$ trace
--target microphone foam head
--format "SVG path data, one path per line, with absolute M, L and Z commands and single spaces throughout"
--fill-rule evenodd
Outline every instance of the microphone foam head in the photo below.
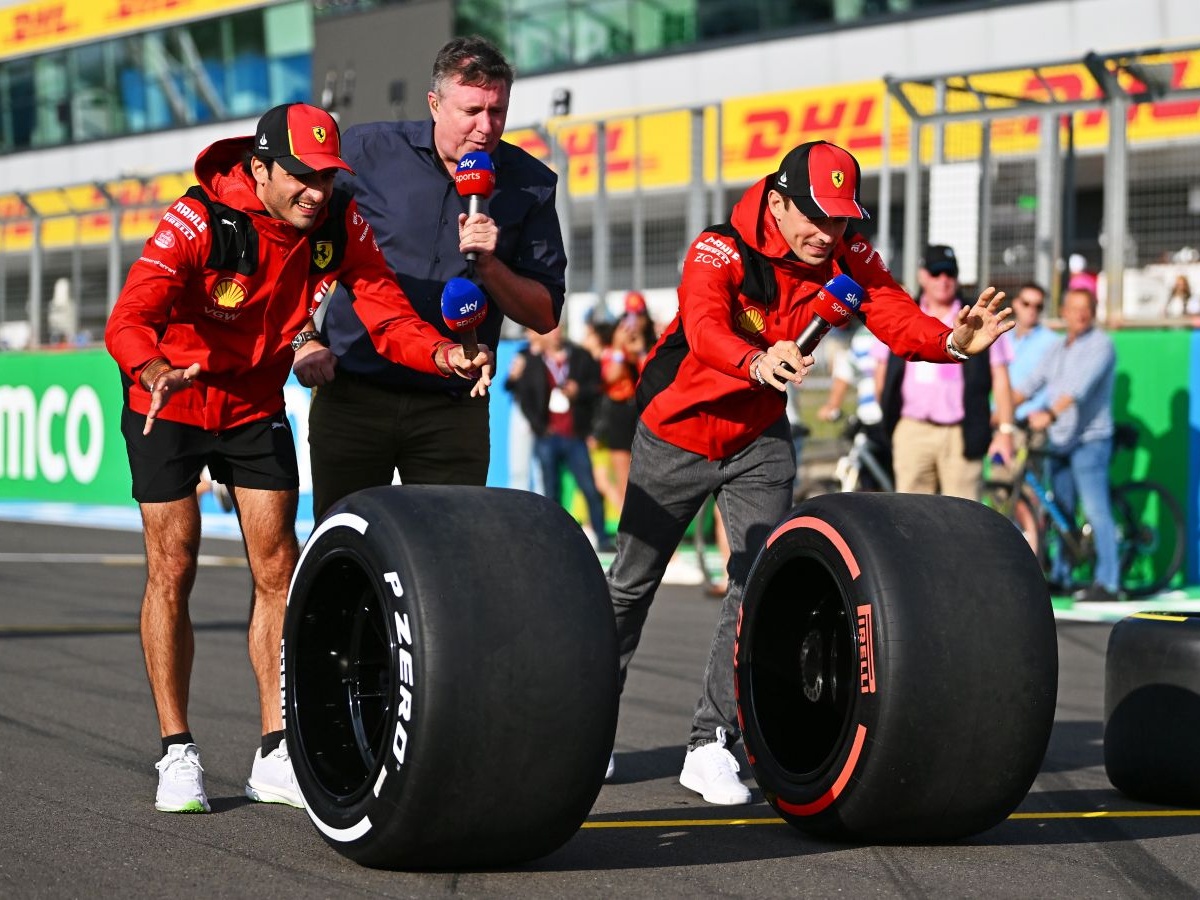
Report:
M 836 326 L 844 325 L 860 307 L 864 294 L 863 288 L 847 275 L 839 274 L 827 282 L 818 294 L 817 301 L 817 312 L 827 321 Z
M 487 314 L 487 298 L 474 282 L 464 278 L 456 277 L 449 280 L 444 287 L 441 298 L 441 309 L 444 320 L 450 329 L 457 332 L 470 330 L 483 321 Z
M 494 189 L 495 181 L 495 173 L 489 154 L 480 151 L 465 154 L 460 158 L 454 177 L 456 189 L 460 196 L 468 197 L 473 196 L 489 197 Z

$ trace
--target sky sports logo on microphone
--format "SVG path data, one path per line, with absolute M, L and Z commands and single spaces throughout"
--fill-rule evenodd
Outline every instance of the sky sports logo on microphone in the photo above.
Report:
M 839 274 L 827 282 L 820 292 L 826 301 L 830 303 L 830 309 L 843 321 L 858 310 L 862 301 L 863 290 L 860 285 L 847 275 Z
M 495 174 L 490 157 L 486 152 L 472 152 L 464 155 L 459 161 L 454 177 L 457 192 L 463 196 L 489 196 L 494 188 Z

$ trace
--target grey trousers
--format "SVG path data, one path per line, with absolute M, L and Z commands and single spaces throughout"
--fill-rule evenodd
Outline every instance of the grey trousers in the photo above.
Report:
M 791 506 L 796 459 L 786 416 L 782 417 L 748 447 L 728 458 L 712 461 L 661 440 L 639 422 L 633 443 L 630 476 L 616 540 L 617 554 L 607 576 L 615 614 L 620 655 L 620 679 L 622 688 L 652 603 L 668 563 L 690 523 L 709 494 L 715 494 L 727 531 L 731 554 L 728 566 L 728 590 L 722 602 L 689 738 L 689 748 L 716 740 L 722 728 L 730 745 L 740 737 L 733 686 L 733 660 L 736 625 L 745 582 L 751 566 L 768 535 Z

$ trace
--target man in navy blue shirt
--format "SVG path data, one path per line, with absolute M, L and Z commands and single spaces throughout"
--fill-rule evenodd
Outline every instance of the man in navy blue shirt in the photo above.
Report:
M 434 63 L 428 120 L 374 123 L 350 127 L 342 137 L 343 157 L 359 177 L 338 181 L 352 193 L 417 314 L 453 338 L 441 315 L 441 293 L 448 279 L 468 276 L 465 253 L 477 254 L 473 278 L 488 297 L 488 316 L 476 329 L 480 345 L 496 346 L 505 316 L 543 334 L 557 326 L 564 301 L 566 256 L 555 206 L 557 175 L 528 153 L 502 140 L 514 72 L 501 53 L 485 39 L 473 37 L 453 39 L 440 50 Z M 320 337 L 338 359 L 335 379 L 313 392 L 309 433 L 316 520 L 339 498 L 360 489 L 392 483 L 394 470 L 408 484 L 485 484 L 490 453 L 487 397 L 471 397 L 468 389 L 385 360 L 376 352 L 344 289 L 339 286 L 329 297 Z M 480 212 L 468 216 L 467 200 L 457 194 L 453 176 L 463 154 L 480 151 L 490 154 L 495 172 L 495 191 Z

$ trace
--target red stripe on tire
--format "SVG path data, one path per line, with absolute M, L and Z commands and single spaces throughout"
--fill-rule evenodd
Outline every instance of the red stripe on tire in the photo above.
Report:
M 830 540 L 842 557 L 850 573 L 852 580 L 857 578 L 860 573 L 860 568 L 847 543 L 835 529 L 826 521 L 810 516 L 802 516 L 791 520 L 779 526 L 766 541 L 768 547 L 786 532 L 799 528 L 809 528 L 818 532 Z
M 817 814 L 832 804 L 844 789 L 849 780 L 861 754 L 867 731 L 864 725 L 858 724 L 851 751 L 843 768 L 829 790 L 815 801 L 804 804 L 793 804 L 778 798 L 775 803 L 780 810 L 791 814 L 805 816 Z

